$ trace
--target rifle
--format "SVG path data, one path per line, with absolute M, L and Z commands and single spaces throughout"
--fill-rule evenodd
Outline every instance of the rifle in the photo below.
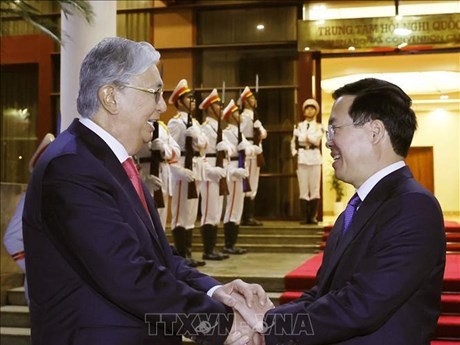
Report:
M 193 171 L 193 160 L 194 152 L 193 148 L 192 143 L 193 138 L 190 136 L 186 136 L 185 149 L 186 149 L 185 160 L 184 166 L 185 168 Z M 195 181 L 192 181 L 188 183 L 188 193 L 187 198 L 190 199 L 196 199 L 198 198 Z M 192 115 L 190 110 L 188 113 L 186 128 L 190 128 L 193 124 Z
M 300 147 L 299 139 L 298 135 L 295 135 L 296 139 L 295 137 L 295 148 L 297 152 L 298 152 L 298 151 Z M 296 123 L 294 126 L 294 130 L 298 128 L 298 126 Z
M 238 167 L 241 168 L 245 168 L 245 161 L 246 157 L 244 149 L 238 151 Z M 249 192 L 252 190 L 251 189 L 248 177 L 244 178 L 243 179 L 243 192 Z M 238 143 L 239 145 L 242 141 L 241 122 L 239 116 L 238 121 Z
M 219 181 L 219 195 L 228 195 L 229 193 L 226 177 L 222 177 Z M 220 111 L 217 122 L 218 122 L 216 144 L 220 143 L 223 139 L 221 124 L 221 120 L 222 106 L 224 104 L 221 104 Z M 216 166 L 222 168 L 224 167 L 223 163 L 225 156 L 225 152 L 223 151 L 217 151 L 216 149 Z
M 262 140 L 261 137 L 261 132 L 259 128 L 253 128 L 253 141 L 254 145 L 260 145 Z M 257 166 L 262 168 L 265 164 L 265 160 L 263 154 L 264 153 L 261 153 L 257 155 Z M 259 76 L 260 75 L 256 74 L 255 96 L 256 100 L 258 99 L 259 81 Z M 253 111 L 253 123 L 259 120 L 257 109 L 258 108 L 254 108 Z
M 253 141 L 254 145 L 260 145 L 262 140 L 261 137 L 261 132 L 260 128 L 253 128 Z M 265 161 L 264 157 L 263 152 L 257 155 L 257 165 L 258 167 L 262 167 L 265 165 Z M 257 108 L 253 108 L 253 123 L 259 120 L 258 115 Z
M 161 151 L 159 150 L 151 150 L 150 169 L 150 174 L 155 175 L 153 176 L 159 177 L 159 165 L 162 160 Z M 164 208 L 165 206 L 162 189 L 154 190 L 154 197 L 155 205 L 159 208 Z M 153 122 L 154 131 L 152 141 L 159 137 L 159 125 L 157 121 Z

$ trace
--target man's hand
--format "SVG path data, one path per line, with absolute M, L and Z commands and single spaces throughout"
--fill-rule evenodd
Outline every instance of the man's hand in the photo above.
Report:
M 222 178 L 226 176 L 226 171 L 224 168 L 218 167 L 210 167 L 208 168 L 207 169 L 207 177 L 212 180 L 214 181 L 218 181 Z
M 192 170 L 184 168 L 177 164 L 171 164 L 170 167 L 172 173 L 181 179 L 188 181 L 186 182 L 191 182 L 195 180 L 195 176 Z
M 236 311 L 234 311 L 234 317 L 232 327 L 228 336 L 224 344 L 227 345 L 245 345 L 249 343 L 254 336 L 254 332 L 249 325 L 245 322 L 240 314 Z
M 237 302 L 234 307 L 235 310 L 237 310 L 252 329 L 258 332 L 263 332 L 264 328 L 264 317 L 266 312 L 274 307 L 273 303 L 267 297 L 263 302 L 258 299 L 253 300 L 253 303 L 249 306 L 245 297 L 237 293 L 233 293 L 232 296 Z
M 150 150 L 154 151 L 158 151 L 163 152 L 164 150 L 164 144 L 161 139 L 157 138 L 150 142 L 149 145 Z
M 145 178 L 145 180 L 144 181 L 150 190 L 156 191 L 162 188 L 162 180 L 158 177 L 151 174 L 148 174 Z
M 232 171 L 232 177 L 238 180 L 240 180 L 249 176 L 249 175 L 248 171 L 244 168 L 237 168 Z
M 233 150 L 232 147 L 232 145 L 225 141 L 220 141 L 216 146 L 216 151 L 225 151 L 227 155 L 228 154 L 231 154 Z
M 200 129 L 194 126 L 192 126 L 186 129 L 186 136 L 189 136 L 195 139 L 199 136 L 200 132 Z
M 257 308 L 266 307 L 270 309 L 274 307 L 268 296 L 260 284 L 248 284 L 240 279 L 236 279 L 220 287 L 214 292 L 212 297 L 228 306 L 233 308 L 243 301 L 248 308 L 252 308 L 254 304 Z

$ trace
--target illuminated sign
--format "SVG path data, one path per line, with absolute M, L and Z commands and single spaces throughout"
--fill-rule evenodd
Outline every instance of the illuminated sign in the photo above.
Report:
M 398 19 L 394 17 L 368 18 L 316 21 L 298 21 L 298 50 L 343 50 L 352 47 L 359 49 L 389 48 L 417 46 L 419 48 L 429 49 L 436 46 L 460 47 L 460 14 L 448 14 L 417 16 L 408 16 Z

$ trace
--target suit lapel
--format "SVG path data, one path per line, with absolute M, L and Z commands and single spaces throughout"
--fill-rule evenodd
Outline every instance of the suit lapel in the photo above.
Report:
M 325 250 L 325 254 L 329 254 L 323 264 L 324 265 L 321 279 L 324 285 L 329 280 L 334 272 L 337 265 L 342 258 L 346 250 L 353 245 L 353 242 L 365 228 L 368 221 L 378 210 L 381 206 L 388 198 L 392 194 L 394 186 L 400 185 L 394 180 L 413 177 L 410 171 L 406 166 L 384 177 L 381 181 L 380 180 L 365 199 L 354 216 L 353 220 L 344 237 L 340 238 L 341 231 L 343 226 L 343 213 L 337 220 L 332 231 L 333 235 L 328 242 Z
M 148 203 L 150 211 L 150 216 L 146 211 L 133 185 L 121 164 L 113 152 L 102 139 L 89 129 L 83 125 L 77 120 L 75 120 L 71 130 L 76 132 L 87 145 L 91 151 L 111 173 L 121 186 L 131 201 L 136 213 L 145 225 L 154 241 L 158 244 L 158 235 L 151 218 L 153 202 L 151 198 L 148 198 L 149 194 L 142 182 L 142 184 L 145 196 L 149 201 Z

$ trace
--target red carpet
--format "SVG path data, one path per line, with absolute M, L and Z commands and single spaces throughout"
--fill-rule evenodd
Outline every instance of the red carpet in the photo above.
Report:
M 438 321 L 438 328 L 436 334 L 436 340 L 432 341 L 431 345 L 443 345 L 460 344 L 460 224 L 453 222 L 446 222 L 446 237 L 448 246 L 446 258 L 446 267 L 444 277 L 443 294 L 441 298 L 442 304 L 441 315 Z M 315 276 L 321 264 L 323 254 L 319 253 L 289 273 L 285 277 L 285 292 L 281 294 L 280 299 L 281 304 L 289 302 L 299 297 L 303 291 L 312 287 L 315 283 Z M 452 253 L 451 248 L 455 248 L 455 246 L 448 247 L 451 240 L 457 247 L 457 253 Z M 326 240 L 331 227 L 326 227 L 324 233 L 323 240 Z

